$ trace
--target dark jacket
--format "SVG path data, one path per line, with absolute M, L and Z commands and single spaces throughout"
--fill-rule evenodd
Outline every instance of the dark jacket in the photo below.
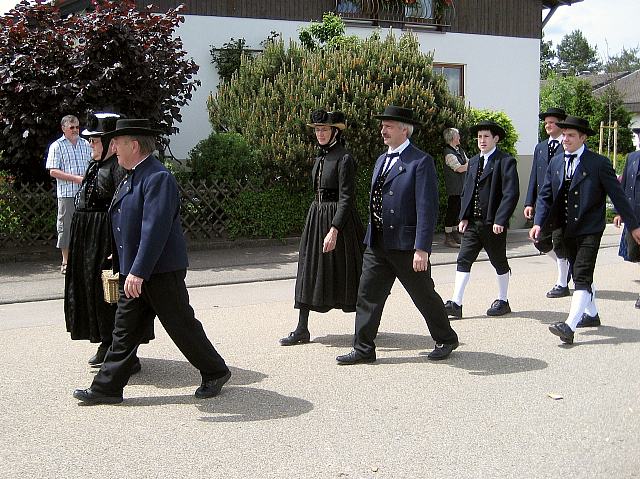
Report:
M 453 170 L 447 165 L 445 160 L 444 171 L 444 176 L 446 192 L 448 196 L 460 196 L 462 193 L 466 171 L 460 173 Z M 443 153 L 445 157 L 450 154 L 455 155 L 460 164 L 463 165 L 468 161 L 464 152 L 461 147 L 457 150 L 448 144 L 444 149 Z
M 547 168 L 551 160 L 549 157 L 549 140 L 542 141 L 535 147 L 532 166 L 527 193 L 525 200 L 524 206 L 535 206 L 538 193 L 544 183 Z M 562 143 L 560 143 L 554 156 L 564 154 L 564 149 Z
M 538 195 L 535 211 L 534 224 L 549 229 L 564 227 L 564 233 L 567 237 L 603 233 L 606 222 L 606 196 L 608 195 L 625 222 L 628 229 L 632 230 L 638 227 L 638 221 L 631 205 L 625 196 L 623 188 L 618 181 L 609 159 L 585 148 L 579 163 L 574 172 L 568 195 L 566 221 L 566 226 L 560 223 L 564 217 L 564 204 L 559 194 L 564 180 L 564 155 L 555 156 L 548 167 L 544 184 Z
M 402 153 L 387 175 L 383 188 L 383 240 L 385 249 L 409 251 L 419 249 L 430 253 L 438 214 L 438 182 L 433 158 L 429 155 L 410 144 Z M 372 189 L 384 163 L 385 153 L 377 159 L 373 172 L 371 185 Z M 364 242 L 371 247 L 372 222 L 370 209 L 368 227 Z
M 508 227 L 510 219 L 516 207 L 519 197 L 519 181 L 516 161 L 514 157 L 496 148 L 494 152 L 489 158 L 481 176 L 479 186 L 479 193 L 480 207 L 485 225 L 491 225 L 495 224 Z M 470 159 L 468 172 L 466 176 L 461 203 L 460 220 L 471 220 L 473 216 L 473 201 L 474 191 L 478 170 L 480 156 L 479 154 Z
M 180 196 L 176 180 L 158 159 L 150 155 L 124 178 L 111 205 L 110 214 L 114 243 L 114 265 L 119 265 L 119 272 L 123 275 L 132 274 L 148 280 L 152 274 L 182 270 L 187 268 L 188 262 L 180 215 Z
M 339 230 L 343 229 L 351 210 L 355 209 L 355 188 L 356 166 L 355 161 L 343 145 L 337 143 L 324 154 L 316 158 L 312 170 L 312 176 L 317 200 L 338 201 L 338 207 L 331 224 Z M 322 173 L 319 186 L 317 183 L 318 170 L 322 162 Z
M 118 185 L 125 175 L 125 170 L 118 164 L 117 157 L 114 155 L 102 161 L 91 161 L 84 176 L 80 189 L 76 195 L 75 200 L 75 206 L 77 210 L 100 211 L 107 211 L 112 201 L 112 199 Z
M 637 218 L 640 222 L 640 192 L 638 192 L 638 188 L 640 188 L 640 175 L 638 175 L 638 166 L 640 162 L 640 151 L 636 151 L 628 155 L 621 181 L 621 185 L 624 191 L 625 197 L 632 207 Z

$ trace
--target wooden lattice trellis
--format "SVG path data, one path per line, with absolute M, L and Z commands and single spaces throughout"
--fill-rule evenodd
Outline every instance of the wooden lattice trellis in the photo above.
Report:
M 54 244 L 57 236 L 55 227 L 57 206 L 54 188 L 49 184 L 40 184 L 24 186 L 13 186 L 6 184 L 0 184 L 0 247 L 4 249 L 49 245 Z M 181 212 L 183 229 L 189 241 L 202 242 L 226 236 L 227 219 L 223 204 L 230 201 L 243 191 L 253 188 L 251 184 L 244 182 L 206 184 L 202 182 L 178 180 L 179 188 L 182 199 Z

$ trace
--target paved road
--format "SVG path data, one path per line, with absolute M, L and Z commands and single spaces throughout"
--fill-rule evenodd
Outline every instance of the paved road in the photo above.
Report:
M 548 323 L 565 318 L 571 298 L 551 300 L 544 296 L 555 276 L 554 266 L 543 256 L 521 256 L 513 259 L 510 298 L 514 314 L 490 319 L 484 313 L 496 294 L 495 275 L 487 261 L 475 265 L 465 299 L 465 318 L 453 323 L 463 343 L 450 359 L 436 364 L 425 359 L 434 345 L 405 292 L 396 285 L 388 302 L 378 340 L 377 364 L 337 367 L 334 356 L 350 349 L 354 315 L 337 312 L 311 316 L 312 344 L 285 349 L 276 342 L 295 325 L 292 279 L 274 279 L 283 272 L 278 261 L 253 266 L 274 280 L 190 288 L 191 302 L 211 339 L 230 364 L 234 376 L 218 398 L 199 401 L 192 396 L 200 378 L 158 326 L 156 340 L 140 348 L 143 370 L 130 381 L 123 405 L 84 407 L 71 397 L 72 389 L 89 385 L 93 373 L 86 363 L 95 345 L 70 340 L 65 331 L 61 299 L 0 305 L 0 425 L 0 477 L 68 478 L 77 477 L 170 478 L 400 478 L 445 477 L 468 478 L 551 478 L 638 477 L 640 466 L 640 384 L 637 361 L 640 356 L 640 312 L 632 307 L 638 293 L 638 266 L 622 262 L 612 246 L 601 250 L 596 276 L 603 327 L 579 332 L 575 346 L 562 346 L 547 330 Z M 438 291 L 446 299 L 452 291 L 455 267 L 443 261 L 432 268 Z M 221 278 L 252 269 L 230 265 Z M 40 284 L 31 285 L 26 278 L 23 289 L 40 288 Z

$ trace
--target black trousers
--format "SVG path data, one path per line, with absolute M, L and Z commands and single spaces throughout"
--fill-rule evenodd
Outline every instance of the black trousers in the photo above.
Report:
M 544 229 L 541 232 L 539 239 L 533 245 L 542 253 L 547 253 L 552 250 L 554 251 L 557 257 L 562 259 L 566 258 L 566 252 L 564 246 L 563 228 L 558 228 L 551 231 Z
M 362 274 L 360 280 L 356 310 L 354 349 L 365 356 L 375 353 L 375 338 L 378 332 L 384 306 L 396 278 L 400 281 L 425 320 L 430 333 L 436 343 L 452 344 L 458 341 L 457 335 L 451 327 L 442 299 L 434 288 L 434 283 L 431 277 L 431 266 L 429 262 L 427 271 L 415 272 L 413 268 L 414 251 L 385 250 L 378 234 L 374 234 L 373 247 L 367 247 L 364 253 Z
M 444 227 L 456 227 L 459 223 L 458 219 L 460 214 L 461 204 L 461 199 L 460 195 L 448 195 L 447 209 L 444 221 Z
M 203 379 L 213 379 L 224 376 L 228 372 L 228 368 L 207 337 L 201 324 L 195 317 L 194 312 L 190 304 L 185 282 L 186 270 L 155 274 L 147 281 L 143 282 L 141 297 L 135 298 L 126 298 L 124 294 L 124 276 L 120 277 L 120 296 L 116 313 L 112 344 L 106 355 L 104 363 L 95 377 L 91 387 L 96 392 L 119 396 L 129 379 L 131 367 L 137 360 L 136 352 L 140 343 L 154 319 L 156 315 L 170 337 L 189 362 L 200 371 Z
M 564 246 L 567 254 L 567 258 L 571 267 L 575 289 L 588 291 L 592 294 L 592 288 L 593 278 L 597 257 L 602 235 L 602 233 L 590 235 L 584 235 L 573 237 L 563 237 Z
M 484 248 L 492 265 L 495 269 L 497 274 L 501 275 L 510 271 L 510 269 L 506 255 L 506 247 L 507 229 L 505 228 L 502 233 L 498 234 L 493 233 L 493 225 L 487 225 L 480 221 L 470 220 L 466 230 L 463 235 L 460 249 L 457 260 L 457 271 L 462 272 L 470 272 L 472 264 L 476 261 L 480 251 Z

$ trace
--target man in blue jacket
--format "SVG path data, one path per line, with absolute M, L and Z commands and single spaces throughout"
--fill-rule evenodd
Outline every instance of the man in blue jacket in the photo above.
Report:
M 562 122 L 558 123 L 563 132 L 564 154 L 555 156 L 548 167 L 544 184 L 538 195 L 535 212 L 534 224 L 529 233 L 531 240 L 537 240 L 543 228 L 553 229 L 561 228 L 565 250 L 571 265 L 575 288 L 568 317 L 565 322 L 557 322 L 549 326 L 549 330 L 565 344 L 573 344 L 575 331 L 579 323 L 583 327 L 601 325 L 595 301 L 595 291 L 593 287 L 593 276 L 599 247 L 606 221 L 606 197 L 609 196 L 616 209 L 624 220 L 630 234 L 640 243 L 640 228 L 635 214 L 624 193 L 609 159 L 587 149 L 585 143 L 588 136 L 595 134 L 586 120 L 570 115 Z
M 627 158 L 621 180 L 621 184 L 627 199 L 630 203 L 634 210 L 636 217 L 640 219 L 640 173 L 639 169 L 640 161 L 640 150 L 629 154 Z M 620 227 L 622 223 L 622 217 L 619 215 L 615 215 L 613 222 L 616 227 Z M 640 295 L 635 303 L 635 308 L 640 309 Z M 625 226 L 624 236 L 630 234 Z
M 526 197 L 524 205 L 524 216 L 531 221 L 534 217 L 535 207 L 537 196 L 544 183 L 547 168 L 551 160 L 555 155 L 564 153 L 562 131 L 558 125 L 567 116 L 564 110 L 559 108 L 550 108 L 539 114 L 540 120 L 544 122 L 544 128 L 549 137 L 536 145 L 534 152 L 531 173 Z M 553 288 L 546 293 L 547 298 L 558 298 L 570 295 L 568 284 L 569 268 L 569 263 L 565 256 L 560 228 L 553 231 L 542 231 L 540 238 L 534 245 L 540 252 L 544 253 L 556 263 L 558 273 L 556 283 Z
M 215 397 L 231 376 L 230 371 L 207 337 L 190 304 L 184 280 L 188 263 L 180 216 L 180 196 L 175 178 L 152 153 L 155 148 L 155 137 L 160 133 L 150 128 L 149 120 L 137 119 L 122 119 L 117 121 L 113 142 L 120 163 L 128 172 L 115 194 L 110 209 L 113 236 L 114 264 L 120 274 L 120 296 L 117 309 L 112 344 L 107 353 L 103 364 L 89 389 L 77 389 L 73 395 L 82 402 L 93 404 L 111 404 L 123 402 L 123 389 L 129 379 L 132 367 L 136 360 L 136 351 L 151 322 L 157 316 L 171 338 L 185 356 L 201 373 L 202 383 L 195 393 L 196 398 Z
M 425 320 L 430 333 L 436 344 L 434 350 L 428 354 L 429 359 L 438 360 L 448 357 L 458 346 L 458 336 L 451 327 L 440 296 L 434 289 L 429 258 L 438 212 L 438 182 L 433 158 L 411 144 L 409 139 L 418 123 L 413 116 L 413 110 L 391 105 L 386 108 L 383 114 L 375 117 L 382 120 L 381 133 L 389 152 L 380 156 L 376 162 L 371 182 L 369 223 L 365 239 L 366 245 L 356 307 L 354 347 L 352 351 L 336 358 L 339 364 L 371 363 L 376 360 L 374 340 L 377 334 L 386 300 L 396 279 L 399 279 Z

